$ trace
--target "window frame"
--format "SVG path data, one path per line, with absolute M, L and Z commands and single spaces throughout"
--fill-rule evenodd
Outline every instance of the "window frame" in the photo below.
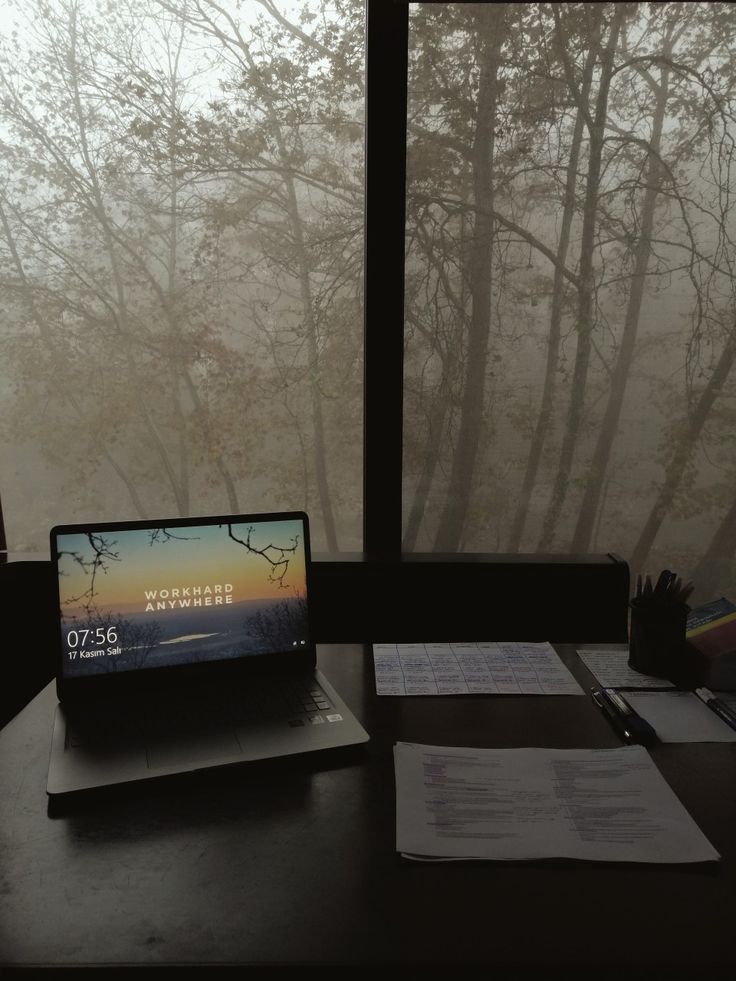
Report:
M 364 314 L 363 551 L 368 555 L 397 555 L 401 553 L 402 523 L 403 373 L 404 349 L 404 253 L 406 193 L 406 125 L 408 74 L 409 0 L 366 0 L 365 85 L 365 181 Z

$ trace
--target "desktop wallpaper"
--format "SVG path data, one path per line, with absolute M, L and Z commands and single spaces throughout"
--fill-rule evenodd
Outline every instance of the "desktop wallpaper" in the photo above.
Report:
M 91 532 L 58 535 L 57 542 L 63 673 L 65 677 L 144 669 L 209 660 L 219 660 L 302 648 L 309 643 L 306 601 L 306 566 L 303 522 L 299 519 Z

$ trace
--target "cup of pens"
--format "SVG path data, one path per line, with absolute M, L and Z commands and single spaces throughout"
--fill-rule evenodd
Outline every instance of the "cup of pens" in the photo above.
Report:
M 666 679 L 680 686 L 687 686 L 693 681 L 693 661 L 686 639 L 686 626 L 689 607 L 686 602 L 694 588 L 692 581 L 685 584 L 677 574 L 664 569 L 654 585 L 650 576 L 638 577 L 635 596 L 630 602 L 631 620 L 629 643 L 629 665 L 639 672 Z

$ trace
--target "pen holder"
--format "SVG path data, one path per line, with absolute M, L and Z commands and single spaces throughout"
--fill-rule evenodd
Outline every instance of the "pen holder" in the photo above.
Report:
M 685 603 L 673 599 L 648 596 L 640 596 L 630 600 L 631 616 L 629 647 L 629 665 L 636 671 L 669 680 L 679 687 L 691 687 L 701 683 L 699 665 L 686 639 L 686 625 L 689 608 Z

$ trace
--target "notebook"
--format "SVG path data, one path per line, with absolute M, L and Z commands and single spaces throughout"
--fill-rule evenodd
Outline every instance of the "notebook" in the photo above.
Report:
M 150 521 L 62 525 L 51 530 L 51 555 L 57 572 L 59 621 L 56 681 L 57 697 L 47 787 L 50 796 L 245 761 L 261 760 L 363 743 L 369 737 L 346 704 L 316 666 L 316 650 L 310 626 L 310 553 L 308 516 L 300 511 Z

